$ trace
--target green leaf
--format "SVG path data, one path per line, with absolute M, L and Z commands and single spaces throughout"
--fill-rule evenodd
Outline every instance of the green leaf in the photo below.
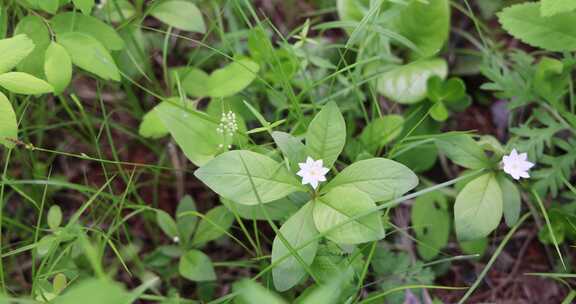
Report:
M 459 241 L 459 244 L 461 248 L 463 253 L 468 254 L 477 254 L 481 256 L 484 254 L 488 246 L 488 239 L 486 238 L 480 238 L 480 239 L 468 241 Z
M 60 5 L 60 1 L 58 0 L 41 0 L 43 1 L 39 1 L 40 8 L 47 12 L 51 14 L 55 14 L 57 12 Z
M 576 19 L 576 12 L 562 13 L 547 17 L 540 16 L 540 3 L 536 2 L 529 2 L 510 6 L 497 14 L 500 22 L 505 30 L 513 36 L 523 42 L 532 46 L 559 52 L 576 50 L 576 28 L 573 24 Z
M 10 71 L 32 52 L 35 46 L 32 40 L 28 38 L 25 34 L 21 34 L 15 36 L 11 38 L 5 39 L 0 40 L 0 54 L 3 54 L 0 58 L 0 73 L 4 73 Z
M 545 17 L 549 17 L 557 14 L 570 12 L 576 9 L 576 1 L 570 0 L 541 0 L 541 15 Z
M 14 93 L 18 94 L 22 94 L 31 95 L 49 93 L 53 91 L 52 86 L 46 82 L 29 74 L 20 72 L 7 72 L 9 73 L 0 74 L 0 86 Z
M 337 0 L 337 9 L 338 15 L 341 20 L 348 21 L 361 21 L 369 10 L 370 0 Z
M 93 279 L 88 279 L 68 288 L 64 294 L 51 301 L 51 303 L 58 304 L 75 304 L 79 303 L 88 304 L 100 304 L 104 303 L 111 304 L 126 304 L 131 295 L 123 289 L 119 284 L 107 280 Z
M 569 73 L 565 70 L 563 62 L 559 60 L 547 57 L 543 57 L 538 64 L 535 72 L 533 81 L 534 91 L 553 104 L 557 102 L 566 93 L 569 82 Z
M 180 201 L 176 211 L 176 219 L 178 231 L 181 241 L 188 242 L 192 236 L 197 224 L 198 220 L 197 216 L 190 214 L 183 216 L 179 215 L 192 211 L 196 211 L 196 205 L 192 197 L 186 194 Z
M 378 91 L 387 98 L 402 104 L 410 104 L 418 102 L 422 100 L 426 97 L 427 89 L 427 80 L 434 75 L 444 79 L 447 74 L 447 63 L 442 59 L 434 59 L 420 60 L 405 65 L 399 66 L 385 73 L 378 79 L 377 86 Z
M 384 201 L 399 197 L 417 186 L 418 182 L 417 176 L 407 167 L 397 162 L 382 158 L 373 158 L 356 162 L 342 170 L 339 174 L 322 189 L 323 194 L 337 187 L 355 188 L 369 195 L 373 201 L 378 202 Z
M 69 32 L 57 36 L 58 41 L 68 52 L 71 57 L 73 63 L 79 67 L 100 77 L 106 80 L 120 81 L 120 74 L 114 61 L 107 49 L 96 39 L 88 35 L 77 32 Z
M 436 103 L 445 102 L 454 102 L 458 101 L 466 96 L 466 88 L 464 82 L 459 78 L 451 78 L 445 81 L 436 76 L 433 76 L 428 80 L 427 85 L 427 97 L 432 101 Z
M 490 173 L 481 176 L 471 181 L 461 190 L 456 199 L 454 207 L 455 227 L 458 239 L 464 241 L 473 240 L 485 237 L 497 227 L 502 217 L 503 202 L 502 199 L 502 192 L 494 175 Z
M 417 249 L 420 256 L 425 260 L 430 260 L 437 256 L 441 250 L 448 242 L 450 231 L 450 215 L 447 209 L 447 201 L 444 195 L 439 192 L 431 192 L 431 193 L 420 196 L 415 200 L 411 210 L 411 217 L 412 227 L 418 240 Z
M 516 185 L 505 176 L 501 173 L 497 178 L 498 183 L 502 193 L 503 210 L 505 221 L 509 228 L 515 225 L 519 218 L 521 210 L 521 200 L 520 193 Z
M 310 157 L 316 160 L 322 160 L 324 167 L 331 168 L 344 148 L 346 140 L 346 127 L 344 119 L 337 105 L 333 102 L 328 102 L 314 118 L 308 127 L 306 135 L 306 146 Z
M 323 233 L 328 232 L 325 236 L 332 241 L 341 244 L 358 244 L 383 239 L 385 235 L 380 212 L 374 212 L 343 225 L 341 225 L 355 216 L 365 213 L 376 208 L 376 205 L 369 195 L 350 187 L 339 187 L 333 189 L 314 202 L 314 208 L 313 215 L 315 225 L 319 232 Z
M 79 32 L 85 34 L 94 38 L 100 42 L 102 46 L 109 50 L 122 50 L 124 47 L 124 41 L 116 31 L 114 28 L 96 18 L 89 16 L 78 14 L 74 12 L 65 12 L 57 15 L 50 20 L 51 26 L 57 37 L 63 34 L 73 32 Z
M 298 180 L 281 164 L 264 155 L 245 150 L 239 150 L 223 153 L 197 170 L 194 175 L 197 177 L 214 191 L 225 198 L 229 199 L 241 204 L 252 205 L 257 205 L 260 203 L 267 203 L 284 197 L 291 193 L 302 189 Z
M 32 52 L 22 60 L 20 62 L 17 67 L 17 71 L 24 72 L 43 79 L 44 67 L 44 58 L 46 49 L 50 43 L 50 36 L 48 28 L 42 18 L 36 15 L 28 15 L 20 20 L 15 28 L 14 35 L 25 34 L 28 38 L 32 40 L 35 46 Z
M 224 150 L 223 147 L 228 145 L 232 139 L 224 134 L 217 133 L 218 124 L 210 117 L 204 113 L 192 109 L 190 102 L 186 101 L 182 102 L 176 98 L 170 98 L 158 105 L 154 110 L 160 118 L 163 124 L 170 133 L 178 145 L 182 150 L 188 159 L 197 166 L 202 166 L 214 158 L 214 156 Z M 161 128 L 154 133 L 157 136 L 162 134 L 163 129 Z
M 143 116 L 142 121 L 139 127 L 139 134 L 144 137 L 149 138 L 156 139 L 161 138 L 171 133 L 170 132 L 165 125 L 159 114 L 157 110 L 161 105 L 161 104 L 167 102 L 165 101 L 157 105 Z
M 313 202 L 309 202 L 287 220 L 281 227 L 279 231 L 284 238 L 292 248 L 300 257 L 303 262 L 308 266 L 312 264 L 318 248 L 318 239 L 313 240 L 318 233 L 313 220 Z M 278 291 L 284 292 L 297 284 L 306 276 L 307 272 L 303 266 L 285 245 L 278 235 L 274 239 L 272 249 L 271 261 L 275 266 L 272 271 L 274 285 Z M 285 260 L 279 260 L 286 255 L 290 255 Z
M 62 219 L 62 213 L 61 208 L 57 205 L 52 205 L 48 212 L 47 219 L 47 220 L 49 228 L 53 230 L 57 228 L 61 225 Z
M 197 250 L 190 250 L 184 255 L 180 258 L 179 265 L 179 272 L 181 276 L 189 280 L 198 282 L 207 281 L 212 281 L 216 280 L 216 276 L 212 262 L 209 257 L 202 252 Z
M 68 285 L 67 278 L 63 273 L 59 273 L 55 275 L 53 281 L 53 287 L 54 291 L 56 294 L 60 294 L 67 286 Z
M 281 220 L 286 218 L 298 210 L 301 205 L 297 204 L 287 197 L 261 205 L 248 205 L 240 204 L 230 200 L 222 199 L 222 203 L 232 212 L 238 214 L 241 218 L 253 220 L 266 220 L 269 218 L 272 220 Z
M 207 84 L 208 90 L 208 95 L 213 98 L 231 96 L 245 89 L 256 77 L 260 67 L 256 62 L 246 58 L 242 58 L 236 60 L 225 67 L 214 71 L 209 77 Z
M 12 148 L 15 144 L 10 139 L 16 140 L 18 137 L 18 124 L 16 119 L 16 115 L 8 98 L 0 91 L 0 144 L 1 144 L 8 148 Z
M 434 120 L 439 121 L 444 121 L 448 118 L 449 114 L 448 111 L 442 102 L 438 102 L 433 105 L 430 110 L 430 115 Z
M 450 4 L 448 0 L 429 0 L 424 3 L 420 1 L 410 1 L 408 5 L 400 11 L 400 14 L 395 19 L 395 27 L 400 35 L 404 36 L 417 46 L 419 51 L 415 56 L 423 58 L 433 56 L 439 52 L 449 36 L 450 22 Z
M 210 210 L 200 222 L 197 229 L 192 242 L 193 245 L 197 246 L 216 239 L 221 237 L 230 228 L 234 221 L 234 215 L 227 210 L 225 206 L 219 206 Z
M 364 129 L 360 136 L 360 139 L 367 151 L 373 154 L 379 149 L 399 136 L 402 131 L 404 119 L 401 115 L 386 115 L 385 116 L 379 117 L 371 121 Z
M 156 219 L 157 223 L 165 234 L 171 238 L 174 238 L 178 236 L 178 229 L 176 224 L 173 218 L 166 212 L 162 210 L 156 210 Z
M 239 300 L 239 304 L 263 303 L 270 304 L 286 304 L 286 302 L 280 297 L 271 291 L 267 289 L 259 284 L 251 280 L 247 279 L 243 279 L 233 285 L 233 291 L 237 296 L 234 301 Z
M 173 27 L 184 30 L 194 32 L 205 33 L 206 29 L 202 15 L 196 5 L 190 2 L 177 0 L 169 0 L 160 3 L 151 9 L 150 14 L 161 21 Z
M 436 144 L 439 150 L 443 152 L 448 158 L 458 165 L 471 169 L 485 168 L 489 165 L 489 161 L 479 144 L 468 134 L 456 134 L 452 135 L 439 137 L 436 140 Z
M 45 57 L 44 72 L 49 83 L 53 86 L 55 95 L 61 94 L 70 83 L 72 76 L 72 62 L 70 57 L 65 48 L 56 42 L 52 42 L 46 51 Z
M 192 67 L 180 67 L 172 70 L 172 82 L 175 86 L 177 84 L 176 79 L 177 74 L 181 86 L 184 91 L 189 95 L 193 97 L 205 97 L 210 95 L 210 89 L 208 86 L 209 75 L 207 73 L 200 69 Z
M 298 163 L 304 162 L 306 158 L 306 147 L 301 140 L 295 137 L 288 133 L 277 131 L 272 132 L 272 134 L 274 141 L 278 147 L 282 152 L 284 156 L 288 161 L 292 170 L 297 172 L 298 168 Z
M 73 0 L 74 5 L 77 9 L 81 10 L 84 15 L 90 15 L 93 7 L 94 7 L 95 3 L 95 1 L 93 0 Z

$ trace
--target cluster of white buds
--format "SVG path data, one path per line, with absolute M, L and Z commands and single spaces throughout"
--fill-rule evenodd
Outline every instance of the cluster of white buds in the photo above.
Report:
M 238 129 L 237 121 L 236 120 L 236 115 L 233 111 L 229 111 L 226 113 L 222 113 L 220 123 L 216 130 L 219 134 L 223 134 L 226 133 L 230 136 L 234 135 Z

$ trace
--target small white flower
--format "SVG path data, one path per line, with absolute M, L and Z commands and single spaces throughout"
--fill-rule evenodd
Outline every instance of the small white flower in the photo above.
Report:
M 323 160 L 315 160 L 308 156 L 305 163 L 299 163 L 300 170 L 296 174 L 302 178 L 302 185 L 309 184 L 315 189 L 317 188 L 320 182 L 327 181 L 325 176 L 330 169 L 323 167 Z
M 178 236 L 174 236 L 172 241 L 175 243 L 179 243 L 180 241 L 179 237 Z
M 502 160 L 503 168 L 504 172 L 512 176 L 515 180 L 519 180 L 521 178 L 529 178 L 528 170 L 535 165 L 527 160 L 527 153 L 522 153 L 518 154 L 517 150 L 513 149 L 510 154 L 503 156 Z

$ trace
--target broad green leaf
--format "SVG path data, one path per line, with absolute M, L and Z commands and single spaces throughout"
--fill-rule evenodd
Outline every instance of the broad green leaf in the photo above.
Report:
M 43 1 L 39 1 L 40 8 L 47 12 L 51 14 L 55 14 L 57 12 L 60 5 L 60 1 L 58 0 L 41 0 Z
M 156 221 L 159 226 L 165 234 L 171 238 L 174 238 L 178 236 L 178 229 L 176 224 L 173 218 L 166 212 L 162 210 L 156 210 Z
M 565 69 L 563 61 L 547 57 L 543 57 L 538 64 L 534 76 L 533 83 L 534 91 L 552 104 L 556 103 L 567 92 L 566 88 L 569 87 L 569 72 Z
M 416 61 L 405 65 L 399 66 L 385 73 L 378 79 L 377 86 L 378 91 L 387 98 L 402 104 L 410 104 L 418 102 L 422 100 L 426 97 L 427 89 L 427 80 L 434 75 L 444 79 L 447 74 L 447 63 L 442 59 L 436 58 Z
M 105 20 L 109 20 L 115 23 L 120 23 L 130 19 L 136 14 L 136 9 L 130 1 L 132 0 L 115 0 L 113 1 L 101 1 L 101 8 L 96 13 L 99 18 Z
M 461 248 L 463 253 L 468 254 L 477 254 L 481 256 L 484 254 L 488 246 L 488 239 L 486 238 L 480 238 L 480 239 L 468 241 L 459 241 L 459 244 Z
M 188 101 L 183 103 L 176 98 L 172 98 L 161 103 L 154 109 L 166 128 L 189 160 L 197 166 L 202 166 L 212 159 L 219 153 L 224 151 L 223 147 L 228 145 L 232 139 L 226 136 L 217 132 L 218 124 L 210 117 L 204 113 L 192 109 Z M 161 135 L 161 128 L 156 135 Z
M 296 212 L 301 205 L 297 204 L 287 197 L 261 205 L 250 205 L 240 204 L 230 200 L 222 199 L 222 203 L 232 212 L 238 214 L 241 218 L 255 220 L 267 220 L 268 218 L 272 220 L 281 220 Z
M 94 7 L 95 3 L 95 0 L 73 0 L 74 5 L 77 9 L 81 10 L 84 15 L 90 15 L 93 7 Z
M 411 211 L 411 220 L 413 229 L 417 240 L 417 249 L 420 256 L 425 260 L 431 260 L 439 254 L 439 250 L 445 246 L 448 242 L 450 231 L 450 216 L 448 211 L 447 201 L 444 195 L 439 192 L 431 192 L 431 193 L 420 196 L 414 201 Z
M 46 51 L 45 58 L 44 71 L 48 82 L 53 86 L 55 95 L 58 95 L 62 93 L 70 83 L 72 76 L 72 62 L 70 57 L 65 48 L 56 42 L 52 42 Z
M 570 12 L 576 10 L 576 1 L 570 0 L 541 0 L 541 15 L 545 17 L 549 17 L 557 14 Z
M 489 165 L 489 161 L 479 144 L 468 134 L 456 134 L 451 136 L 438 137 L 436 140 L 436 144 L 439 150 L 443 152 L 447 157 L 455 163 L 465 168 L 474 169 L 484 168 Z
M 178 230 L 180 237 L 181 241 L 187 243 L 191 238 L 196 227 L 198 220 L 197 216 L 191 214 L 187 214 L 183 216 L 179 215 L 192 211 L 196 211 L 196 205 L 192 197 L 187 195 L 181 199 L 177 208 L 176 215 L 176 219 Z
M 364 129 L 360 136 L 360 139 L 367 151 L 374 153 L 379 149 L 399 136 L 402 131 L 404 119 L 401 115 L 386 115 L 385 116 L 379 117 L 371 121 Z
M 521 199 L 519 191 L 516 185 L 505 176 L 501 173 L 497 178 L 501 191 L 502 191 L 503 211 L 506 224 L 510 227 L 512 227 L 515 225 L 519 218 L 521 210 Z
M 120 74 L 115 63 L 107 49 L 97 40 L 89 35 L 77 32 L 68 32 L 57 36 L 58 42 L 68 51 L 73 63 L 79 67 L 100 77 L 106 80 L 120 81 Z
M 257 283 L 249 279 L 244 279 L 233 285 L 233 290 L 236 295 L 235 301 L 238 301 L 238 304 L 267 303 L 265 304 L 286 304 L 286 302 L 280 297 L 271 291 Z
M 313 202 L 309 202 L 287 220 L 281 227 L 279 231 L 282 236 L 300 257 L 303 262 L 308 266 L 312 264 L 318 248 L 318 239 L 313 240 L 318 233 L 313 221 Z M 271 261 L 275 266 L 272 271 L 274 285 L 278 291 L 284 292 L 297 284 L 305 277 L 307 273 L 304 267 L 292 253 L 278 235 L 274 239 L 272 249 Z M 290 256 L 283 260 L 280 259 L 287 255 Z
M 32 40 L 28 38 L 25 34 L 21 34 L 10 38 L 0 40 L 0 54 L 3 54 L 0 57 L 0 73 L 4 73 L 11 70 L 27 56 L 32 52 L 35 46 Z
M 439 121 L 444 121 L 448 118 L 449 114 L 448 110 L 442 102 L 438 102 L 433 105 L 430 109 L 430 115 L 434 120 Z
M 0 74 L 0 86 L 14 93 L 21 94 L 31 95 L 49 93 L 53 91 L 53 87 L 45 81 L 35 77 L 29 74 L 20 72 L 7 72 L 9 73 Z
M 194 32 L 205 33 L 206 29 L 202 14 L 195 4 L 187 1 L 177 0 L 167 0 L 169 1 L 164 1 L 152 8 L 150 14 L 161 21 L 173 27 L 184 30 Z
M 57 37 L 63 34 L 73 32 L 79 32 L 85 34 L 94 38 L 100 42 L 102 46 L 109 50 L 120 50 L 124 48 L 124 42 L 123 40 L 113 27 L 93 17 L 75 13 L 76 12 L 65 12 L 57 15 L 50 20 L 51 26 Z
M 64 294 L 51 301 L 51 303 L 58 304 L 76 304 L 80 303 L 87 304 L 100 304 L 104 303 L 109 304 L 126 304 L 131 295 L 123 289 L 121 285 L 107 280 L 93 279 L 88 279 L 88 280 L 77 283 L 67 289 Z
M 216 280 L 216 276 L 212 262 L 208 256 L 202 252 L 197 250 L 190 250 L 184 255 L 180 258 L 179 265 L 179 271 L 180 275 L 189 280 L 198 282 L 207 281 L 212 281 Z
M 143 116 L 142 121 L 139 127 L 139 134 L 144 137 L 151 138 L 155 139 L 163 137 L 170 133 L 166 127 L 157 110 L 162 104 L 167 102 L 165 101 L 157 105 L 148 112 Z
M 353 188 L 345 187 L 339 187 L 333 189 L 314 202 L 313 216 L 315 225 L 319 232 L 324 233 L 328 232 L 325 236 L 332 241 L 341 244 L 358 244 L 383 239 L 385 234 L 380 212 L 375 211 L 368 215 L 361 217 L 343 225 L 341 225 L 354 217 L 365 213 L 376 208 L 376 205 L 369 195 Z
M 490 173 L 476 178 L 470 182 L 461 190 L 456 199 L 454 207 L 455 227 L 458 239 L 464 241 L 473 240 L 485 237 L 497 227 L 502 217 L 503 202 L 502 199 L 502 192 L 494 175 Z
M 356 162 L 344 169 L 322 189 L 323 194 L 335 188 L 340 187 L 355 188 L 369 195 L 373 201 L 378 202 L 389 200 L 399 197 L 417 186 L 418 182 L 417 176 L 407 167 L 397 162 L 382 158 L 373 158 Z
M 225 198 L 229 199 L 241 204 L 252 205 L 257 205 L 260 203 L 266 203 L 283 198 L 291 193 L 302 189 L 298 180 L 288 171 L 284 165 L 279 163 L 264 155 L 245 150 L 239 150 L 223 153 L 194 172 L 197 177 L 214 191 Z
M 242 58 L 236 60 L 223 68 L 213 71 L 208 78 L 207 88 L 208 86 L 208 95 L 213 98 L 220 97 L 226 97 L 231 96 L 245 89 L 256 77 L 260 67 L 256 62 L 246 58 Z
M 47 217 L 47 221 L 49 228 L 53 230 L 57 228 L 61 225 L 62 219 L 62 213 L 61 209 L 58 205 L 54 205 L 49 209 Z
M 451 78 L 445 81 L 436 76 L 434 76 L 428 79 L 427 86 L 427 98 L 436 103 L 447 102 L 455 102 L 465 97 L 466 95 L 466 88 L 464 82 L 459 78 Z
M 25 34 L 28 38 L 32 40 L 35 46 L 32 52 L 18 63 L 17 70 L 21 72 L 25 72 L 40 78 L 43 78 L 44 68 L 44 57 L 46 49 L 50 43 L 50 33 L 45 23 L 42 18 L 36 15 L 28 15 L 20 20 L 15 29 L 14 35 Z
M 192 244 L 197 246 L 216 239 L 220 237 L 225 234 L 234 222 L 234 215 L 227 210 L 225 206 L 219 206 L 210 210 L 202 219 L 199 224 L 193 239 Z
M 497 14 L 502 27 L 510 34 L 523 42 L 532 46 L 542 48 L 547 50 L 560 52 L 565 51 L 572 51 L 576 50 L 576 29 L 573 25 L 576 15 L 575 11 L 564 13 L 560 13 L 553 16 L 546 17 L 540 16 L 540 3 L 536 2 L 527 2 L 507 7 Z
M 346 127 L 344 119 L 337 105 L 333 102 L 328 102 L 314 118 L 308 127 L 306 135 L 306 146 L 310 157 L 316 160 L 322 160 L 324 167 L 331 168 L 336 161 L 343 149 L 346 141 Z
M 178 79 L 183 90 L 189 95 L 193 97 L 205 97 L 210 95 L 210 89 L 208 86 L 209 75 L 207 73 L 200 69 L 192 67 L 180 67 L 172 70 L 173 76 L 172 81 L 175 87 L 177 84 L 175 75 L 177 75 Z
M 282 152 L 284 156 L 288 161 L 292 170 L 294 171 L 298 170 L 298 163 L 304 162 L 306 158 L 306 147 L 301 140 L 295 137 L 288 133 L 277 131 L 272 132 L 272 134 L 274 141 L 278 147 Z
M 0 143 L 6 147 L 10 148 L 14 147 L 14 143 L 10 139 L 14 139 L 14 140 L 18 138 L 18 126 L 15 113 L 10 102 L 6 96 L 0 91 Z
M 419 51 L 416 55 L 422 58 L 433 56 L 439 52 L 448 38 L 450 27 L 450 4 L 448 0 L 429 0 L 424 3 L 420 1 L 410 1 L 408 5 L 400 11 L 400 15 L 395 18 L 395 28 L 399 34 L 405 37 L 417 46 Z

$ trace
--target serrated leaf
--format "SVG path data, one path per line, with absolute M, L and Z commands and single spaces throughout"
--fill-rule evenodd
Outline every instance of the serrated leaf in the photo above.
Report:
M 22 94 L 31 95 L 49 93 L 53 91 L 53 87 L 49 84 L 43 80 L 35 77 L 29 74 L 20 72 L 7 72 L 9 73 L 0 74 L 0 86 L 14 93 L 18 94 Z
M 164 1 L 152 8 L 150 14 L 161 21 L 176 28 L 188 31 L 203 33 L 205 33 L 206 29 L 202 15 L 196 5 L 190 2 L 177 0 L 167 0 L 169 1 Z
M 344 119 L 337 105 L 333 102 L 328 102 L 314 118 L 308 127 L 306 135 L 306 146 L 308 151 L 308 155 L 314 159 L 323 161 L 323 166 L 327 168 L 331 168 L 344 148 L 346 140 L 346 127 Z
M 529 2 L 510 6 L 497 14 L 500 22 L 505 30 L 513 36 L 532 46 L 559 52 L 576 50 L 576 29 L 573 25 L 576 18 L 576 12 L 562 13 L 547 17 L 540 15 L 540 3 L 536 2 Z
M 44 71 L 48 82 L 53 86 L 55 95 L 61 94 L 70 83 L 72 76 L 72 62 L 70 57 L 65 48 L 56 42 L 52 42 L 46 51 L 45 58 Z
M 0 40 L 0 54 L 3 54 L 0 58 L 0 73 L 4 73 L 11 70 L 27 56 L 32 52 L 35 46 L 32 40 L 28 38 L 25 34 L 20 34 L 10 38 Z
M 58 41 L 68 52 L 74 64 L 83 69 L 107 80 L 120 81 L 120 73 L 113 59 L 107 49 L 96 39 L 88 35 L 77 32 L 68 32 L 57 36 Z
M 410 104 L 418 102 L 422 100 L 426 97 L 427 89 L 427 82 L 429 78 L 435 75 L 442 79 L 446 78 L 447 72 L 447 63 L 442 59 L 434 59 L 420 60 L 401 66 L 399 66 L 385 73 L 378 79 L 377 86 L 378 91 L 383 95 L 392 100 L 402 104 Z
M 257 205 L 260 203 L 267 203 L 284 197 L 291 193 L 302 189 L 301 185 L 294 175 L 289 172 L 284 165 L 279 163 L 268 157 L 261 154 L 245 150 L 239 150 L 223 153 L 194 172 L 195 176 L 197 177 L 214 191 L 225 198 L 229 199 L 241 204 L 252 205 Z
M 541 15 L 545 17 L 549 17 L 561 13 L 565 13 L 570 12 L 576 9 L 576 1 L 572 0 L 541 0 Z
M 332 241 L 341 244 L 358 244 L 383 239 L 385 235 L 380 213 L 374 212 L 343 225 L 342 224 L 348 221 L 352 218 L 376 208 L 376 205 L 369 195 L 354 188 L 346 187 L 339 187 L 331 190 L 314 202 L 313 216 L 315 225 L 319 232 L 328 234 L 324 235 Z
M 13 109 L 11 104 L 6 96 L 0 91 L 0 144 L 1 144 L 8 148 L 12 148 L 15 144 L 9 139 L 17 139 L 18 135 L 18 126 L 15 113 Z
M 307 265 L 311 265 L 318 249 L 318 241 L 314 239 L 318 233 L 313 220 L 313 203 L 309 202 L 287 220 L 281 227 L 279 231 L 285 239 L 300 257 L 303 262 Z M 282 292 L 291 288 L 306 276 L 307 272 L 303 266 L 293 255 L 283 260 L 279 260 L 286 255 L 291 255 L 290 250 L 285 246 L 279 236 L 276 236 L 273 241 L 271 262 L 276 265 L 272 270 L 273 281 L 276 289 Z
M 179 272 L 183 277 L 192 281 L 200 282 L 205 281 L 212 281 L 216 280 L 216 276 L 212 262 L 208 256 L 202 252 L 197 250 L 190 250 L 184 255 L 180 258 L 179 265 Z
M 397 162 L 382 158 L 373 158 L 356 162 L 342 170 L 334 179 L 321 189 L 323 194 L 331 190 L 338 187 L 354 188 L 369 195 L 373 201 L 378 202 L 384 201 L 399 197 L 417 186 L 418 182 L 417 176 L 407 167 Z
M 476 178 L 468 183 L 460 192 L 456 198 L 454 208 L 455 228 L 459 240 L 463 241 L 474 240 L 485 237 L 494 230 L 496 229 L 502 217 L 503 202 L 502 201 L 502 192 L 494 175 L 490 173 Z

